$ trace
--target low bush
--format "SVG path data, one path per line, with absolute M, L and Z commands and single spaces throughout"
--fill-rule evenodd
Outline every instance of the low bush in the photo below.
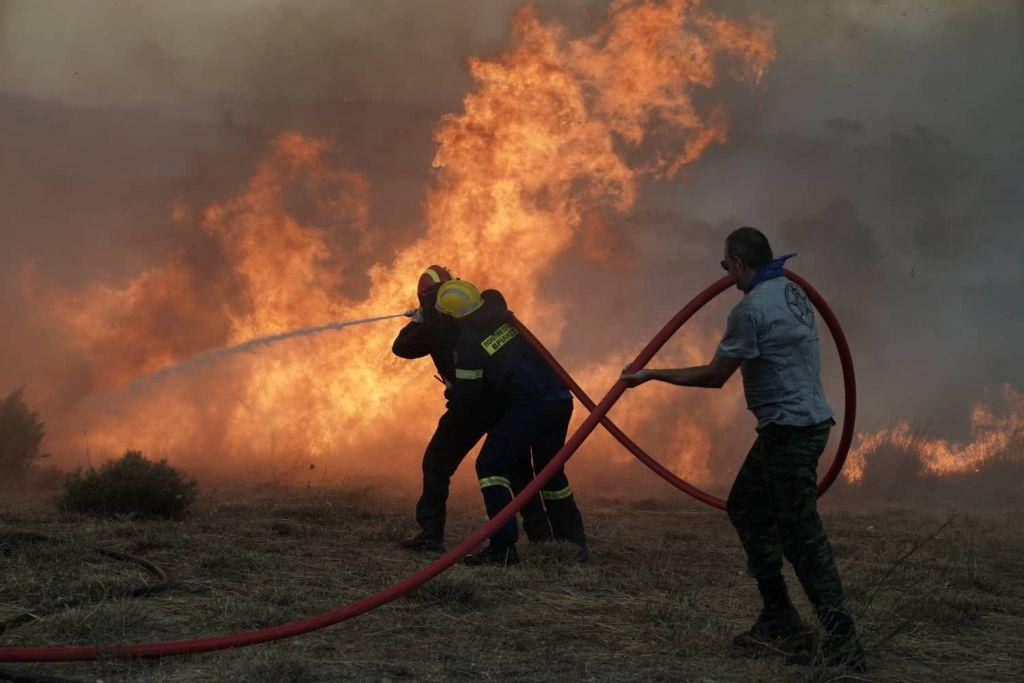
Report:
M 146 459 L 141 452 L 128 450 L 121 458 L 107 462 L 98 469 L 79 470 L 65 477 L 62 492 L 57 502 L 60 511 L 102 515 L 131 515 L 147 518 L 180 518 L 189 512 L 195 500 L 198 484 L 193 478 L 189 478 L 163 460 L 156 462 Z

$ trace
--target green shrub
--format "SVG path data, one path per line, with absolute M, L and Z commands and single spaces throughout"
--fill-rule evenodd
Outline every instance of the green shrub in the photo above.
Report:
M 12 392 L 0 401 L 0 483 L 21 481 L 34 466 L 37 460 L 47 456 L 39 450 L 45 433 L 45 426 L 38 412 L 31 411 L 24 399 L 23 388 Z
M 133 515 L 152 518 L 179 518 L 189 511 L 196 497 L 197 482 L 163 461 L 154 462 L 145 458 L 141 452 L 128 450 L 121 458 L 107 462 L 98 469 L 78 470 L 65 478 L 58 506 L 61 511 L 103 515 Z

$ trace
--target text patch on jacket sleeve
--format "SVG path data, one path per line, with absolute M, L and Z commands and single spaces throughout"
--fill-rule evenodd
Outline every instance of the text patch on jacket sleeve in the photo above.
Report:
M 519 330 L 514 326 L 508 323 L 505 323 L 489 336 L 482 341 L 481 345 L 489 355 L 493 355 L 519 334 Z

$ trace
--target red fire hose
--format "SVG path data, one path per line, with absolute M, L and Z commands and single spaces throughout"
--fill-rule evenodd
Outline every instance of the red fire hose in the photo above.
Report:
M 381 606 L 415 589 L 449 568 L 485 541 L 526 504 L 569 459 L 607 414 L 627 387 L 623 382 L 617 381 L 595 407 L 587 398 L 591 412 L 554 458 L 503 510 L 446 554 L 389 588 L 340 608 L 306 619 L 257 630 L 211 637 L 130 645 L 67 647 L 0 648 L 0 661 L 13 662 L 90 660 L 100 658 L 135 658 L 190 654 L 251 645 L 295 636 L 339 623 Z M 846 417 L 839 455 L 820 486 L 826 489 L 840 470 L 852 432 L 854 399 L 852 362 L 838 323 L 819 295 L 802 279 L 787 271 L 787 275 L 803 287 L 821 312 L 834 336 L 843 362 L 844 378 L 847 382 L 846 399 Z M 655 336 L 628 367 L 631 372 L 643 368 L 677 330 L 709 301 L 730 286 L 732 279 L 725 277 L 715 282 L 683 307 Z M 692 495 L 702 493 L 676 477 L 659 465 L 638 447 L 625 445 L 658 473 Z M 716 499 L 703 493 L 705 503 Z M 606 426 L 611 430 L 614 426 L 610 421 Z
M 843 467 L 853 436 L 856 408 L 856 385 L 852 358 L 845 335 L 836 317 L 821 295 L 805 280 L 791 271 L 785 270 L 787 277 L 802 287 L 821 314 L 837 346 L 844 380 L 844 414 L 843 427 L 836 454 L 829 469 L 818 485 L 819 498 L 831 486 Z M 683 480 L 644 451 L 609 418 L 605 415 L 599 421 L 617 441 L 645 465 L 676 488 L 698 500 L 719 509 L 725 510 L 725 501 Z M 539 340 L 517 319 L 516 324 L 527 339 L 568 385 L 575 396 L 591 413 L 595 408 L 595 403 L 590 398 Z M 726 276 L 711 285 L 698 295 L 690 304 L 698 302 L 693 314 L 733 284 L 732 277 Z

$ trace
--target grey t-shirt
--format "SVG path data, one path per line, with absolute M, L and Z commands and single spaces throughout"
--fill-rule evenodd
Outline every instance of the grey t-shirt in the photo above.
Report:
M 729 316 L 725 335 L 718 347 L 717 354 L 724 357 L 743 359 L 741 369 L 747 406 L 757 418 L 759 429 L 769 424 L 807 427 L 833 418 L 820 381 L 820 343 L 813 309 L 804 291 L 786 277 L 777 277 L 759 283 L 734 307 Z

